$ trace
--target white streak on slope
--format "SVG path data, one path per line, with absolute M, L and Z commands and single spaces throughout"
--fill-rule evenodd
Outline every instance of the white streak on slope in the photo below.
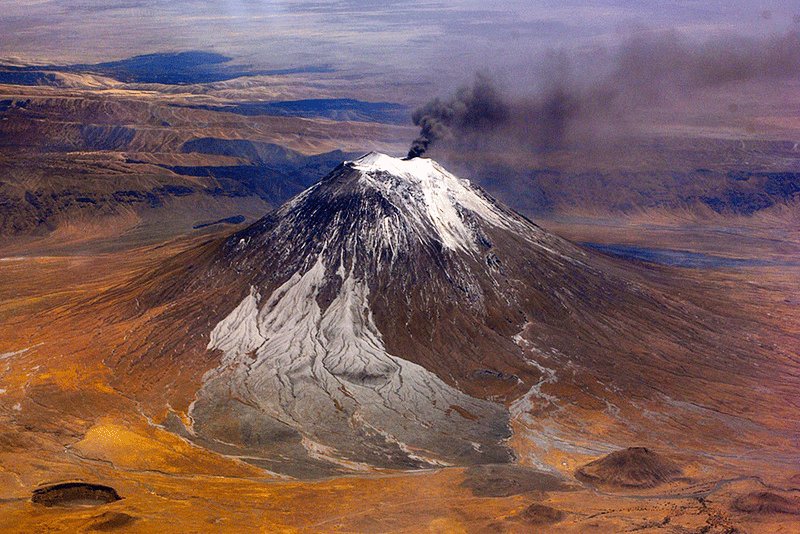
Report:
M 325 268 L 320 258 L 304 275 L 295 274 L 274 292 L 259 311 L 257 294 L 253 291 L 214 330 L 209 348 L 222 350 L 224 354 L 221 366 L 207 373 L 198 397 L 228 394 L 293 427 L 314 442 L 341 450 L 362 446 L 364 429 L 380 429 L 386 444 L 420 452 L 415 458 L 430 457 L 430 463 L 442 463 L 430 451 L 445 443 L 452 445 L 452 432 L 472 441 L 482 439 L 478 426 L 448 409 L 457 404 L 472 413 L 484 415 L 497 407 L 461 393 L 419 365 L 388 354 L 368 306 L 368 286 L 347 273 L 338 295 L 323 314 L 315 298 L 325 280 Z

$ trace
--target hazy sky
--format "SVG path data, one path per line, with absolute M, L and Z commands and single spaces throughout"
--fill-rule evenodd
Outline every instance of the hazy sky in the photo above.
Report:
M 533 59 L 552 49 L 579 50 L 584 47 L 608 46 L 633 32 L 649 29 L 674 29 L 698 39 L 723 33 L 763 35 L 800 27 L 800 5 L 797 1 L 707 0 L 608 0 L 588 3 L 558 0 L 439 1 L 409 0 L 382 2 L 358 0 L 322 1 L 291 0 L 287 1 L 236 0 L 222 1 L 177 0 L 40 0 L 18 1 L 0 0 L 0 56 L 28 61 L 57 62 L 87 62 L 122 58 L 141 53 L 194 49 L 213 50 L 234 56 L 237 61 L 267 68 L 324 63 L 345 71 L 393 73 L 399 78 L 430 77 L 431 72 L 448 84 L 462 74 L 479 69 L 500 72 L 523 72 Z

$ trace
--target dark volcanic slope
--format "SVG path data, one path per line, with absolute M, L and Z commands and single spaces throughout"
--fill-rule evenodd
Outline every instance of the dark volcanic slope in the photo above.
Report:
M 342 165 L 323 180 L 244 231 L 172 259 L 160 272 L 137 279 L 129 316 L 141 315 L 141 323 L 108 360 L 117 384 L 160 412 L 166 404 L 186 414 L 186 428 L 174 414 L 167 419 L 169 427 L 205 446 L 285 472 L 309 476 L 340 469 L 504 462 L 512 458 L 506 442 L 512 417 L 530 423 L 533 412 L 569 421 L 574 409 L 611 418 L 621 431 L 617 438 L 641 436 L 717 440 L 730 444 L 747 439 L 754 425 L 746 421 L 725 427 L 720 410 L 755 410 L 763 401 L 758 395 L 745 400 L 736 394 L 750 378 L 781 383 L 770 365 L 754 366 L 755 358 L 724 320 L 660 290 L 639 274 L 551 235 L 426 158 L 406 161 L 375 153 Z M 702 427 L 694 436 L 661 422 L 658 408 Z M 127 292 L 123 288 L 104 297 L 116 307 Z M 641 417 L 643 402 L 651 415 Z

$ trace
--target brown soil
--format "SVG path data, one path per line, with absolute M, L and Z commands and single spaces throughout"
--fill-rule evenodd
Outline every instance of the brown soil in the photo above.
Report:
M 97 484 L 77 482 L 69 482 L 43 487 L 32 491 L 32 502 L 49 507 L 58 506 L 96 506 L 122 499 L 113 488 Z
M 672 461 L 647 448 L 641 447 L 632 447 L 627 449 L 616 451 L 589 463 L 578 469 L 575 474 L 576 478 L 588 483 L 632 488 L 644 488 L 653 487 L 672 480 L 681 475 L 681 469 Z

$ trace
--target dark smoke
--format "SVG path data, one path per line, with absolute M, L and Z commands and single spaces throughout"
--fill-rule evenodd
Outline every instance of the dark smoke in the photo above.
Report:
M 437 142 L 459 149 L 482 149 L 499 150 L 512 144 L 536 151 L 559 148 L 577 142 L 582 142 L 617 133 L 638 121 L 642 112 L 668 109 L 671 103 L 679 101 L 684 110 L 690 108 L 694 97 L 701 91 L 748 82 L 775 80 L 800 76 L 800 33 L 793 32 L 764 39 L 753 39 L 732 36 L 699 44 L 690 42 L 674 32 L 643 35 L 629 39 L 613 52 L 597 50 L 591 55 L 568 57 L 562 53 L 553 55 L 542 71 L 539 87 L 511 97 L 485 75 L 478 75 L 472 85 L 460 89 L 449 99 L 435 99 L 414 111 L 413 120 L 420 129 L 420 134 L 413 142 L 408 154 L 409 158 L 420 156 Z
M 492 128 L 509 120 L 512 110 L 511 106 L 487 77 L 478 74 L 472 87 L 461 87 L 452 98 L 444 102 L 437 98 L 414 111 L 412 118 L 415 125 L 420 126 L 420 135 L 414 140 L 408 154 L 408 158 L 418 157 L 426 152 L 431 143 L 444 139 L 449 139 L 454 133 L 475 132 Z

